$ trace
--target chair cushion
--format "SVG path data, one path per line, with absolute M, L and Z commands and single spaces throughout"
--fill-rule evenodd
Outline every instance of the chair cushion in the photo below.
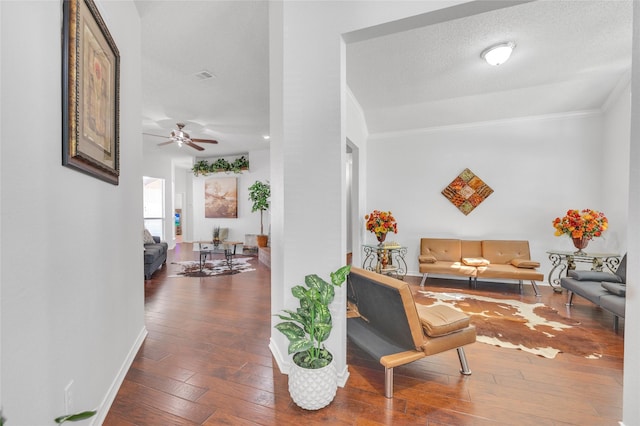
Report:
M 515 258 L 510 261 L 511 265 L 512 265 L 519 268 L 523 268 L 534 269 L 541 266 L 539 262 L 526 259 Z
M 625 297 L 626 295 L 626 286 L 623 284 L 608 282 L 604 281 L 600 283 L 602 287 L 611 293 L 615 295 Z
M 437 337 L 449 334 L 465 328 L 469 326 L 470 318 L 465 314 L 447 306 L 442 305 L 428 306 L 416 305 L 421 324 L 425 333 L 431 337 Z
M 472 266 L 485 266 L 491 264 L 488 260 L 481 257 L 476 257 L 474 258 L 463 258 L 462 261 L 465 265 Z

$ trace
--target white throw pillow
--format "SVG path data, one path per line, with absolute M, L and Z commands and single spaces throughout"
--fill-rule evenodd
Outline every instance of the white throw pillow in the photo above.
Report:
M 144 244 L 151 244 L 155 243 L 155 240 L 153 238 L 153 237 L 146 227 L 144 230 L 143 237 Z

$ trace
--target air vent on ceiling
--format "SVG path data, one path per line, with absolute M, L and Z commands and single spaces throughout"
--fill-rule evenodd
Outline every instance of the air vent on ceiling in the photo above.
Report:
M 214 74 L 209 71 L 205 70 L 203 70 L 195 74 L 196 79 L 201 80 L 207 80 L 215 77 Z

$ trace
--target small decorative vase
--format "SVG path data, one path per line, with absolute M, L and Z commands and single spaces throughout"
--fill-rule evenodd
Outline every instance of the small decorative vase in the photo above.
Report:
M 376 237 L 379 243 L 379 245 L 382 245 L 386 238 L 386 233 L 382 233 L 378 234 L 377 232 Z
M 579 238 L 572 238 L 573 243 L 576 249 L 577 247 L 578 251 L 574 252 L 574 254 L 579 255 L 587 254 L 582 250 L 582 249 L 586 248 L 590 239 L 586 237 L 583 237 Z
M 381 265 L 383 270 L 387 268 L 389 259 L 388 257 L 389 255 L 387 251 L 385 250 L 384 249 L 384 253 L 381 254 Z

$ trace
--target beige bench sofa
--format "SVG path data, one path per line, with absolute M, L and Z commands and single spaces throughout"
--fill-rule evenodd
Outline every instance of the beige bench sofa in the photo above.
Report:
M 536 281 L 543 281 L 544 275 L 535 269 L 541 265 L 530 259 L 529 241 L 517 240 L 471 240 L 428 238 L 422 238 L 420 247 L 419 264 L 419 271 L 424 275 L 420 285 L 423 287 L 429 273 L 468 277 L 471 285 L 476 286 L 478 278 L 485 279 L 509 279 L 518 280 L 521 292 L 524 279 L 530 281 L 536 295 L 540 296 Z

